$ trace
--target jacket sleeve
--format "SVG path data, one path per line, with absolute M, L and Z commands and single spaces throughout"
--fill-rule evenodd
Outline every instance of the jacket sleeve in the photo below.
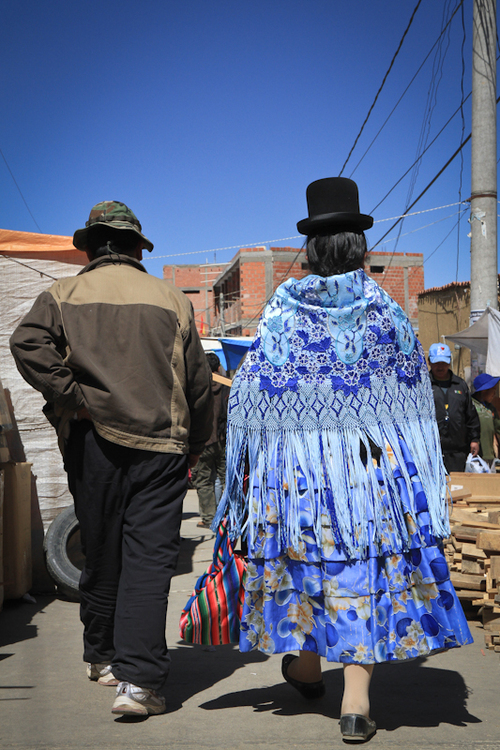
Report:
M 184 342 L 187 391 L 186 395 L 190 413 L 190 424 L 189 449 L 190 453 L 198 455 L 202 452 L 204 445 L 211 435 L 213 426 L 213 400 L 211 371 L 197 331 L 193 318 L 191 318 L 189 330 Z
M 86 405 L 82 392 L 65 360 L 66 352 L 66 343 L 61 315 L 59 308 L 50 292 L 46 291 L 39 296 L 31 309 L 23 319 L 10 338 L 10 347 L 18 369 L 22 376 L 29 384 L 42 393 L 47 402 L 53 405 L 57 411 L 62 410 L 75 411 Z
M 478 414 L 473 402 L 473 400 L 469 390 L 467 388 L 467 396 L 465 414 L 466 423 L 468 438 L 469 442 L 475 441 L 476 442 L 480 442 L 480 422 Z

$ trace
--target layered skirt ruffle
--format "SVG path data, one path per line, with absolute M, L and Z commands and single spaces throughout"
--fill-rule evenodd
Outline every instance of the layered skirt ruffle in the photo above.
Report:
M 408 497 L 407 484 L 399 479 L 401 473 L 396 465 L 394 471 L 409 539 L 404 548 L 395 544 L 399 536 L 392 527 L 389 512 L 385 520 L 382 546 L 369 542 L 364 554 L 351 560 L 335 545 L 329 511 L 321 507 L 321 538 L 313 521 L 317 516 L 318 493 L 310 494 L 299 467 L 289 480 L 296 483 L 300 496 L 300 541 L 294 547 L 283 550 L 279 539 L 277 513 L 274 491 L 270 487 L 265 510 L 257 505 L 260 494 L 257 485 L 250 489 L 248 551 L 249 564 L 245 584 L 245 595 L 240 634 L 240 650 L 245 652 L 257 648 L 266 653 L 281 653 L 300 649 L 313 651 L 333 662 L 368 664 L 414 658 L 473 642 L 462 608 L 450 580 L 441 540 L 432 536 L 426 497 L 414 467 L 408 461 L 406 468 L 410 473 L 413 498 Z M 368 540 L 372 539 L 374 518 L 358 519 L 368 525 Z M 378 473 L 380 490 L 384 493 L 382 474 Z

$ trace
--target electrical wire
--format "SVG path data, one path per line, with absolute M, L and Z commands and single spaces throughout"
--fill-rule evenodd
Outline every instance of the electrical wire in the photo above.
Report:
M 423 261 L 423 267 L 444 243 L 448 237 L 452 234 L 459 225 L 463 217 L 469 209 L 465 208 L 461 211 L 459 211 L 459 217 L 455 224 L 453 225 L 452 229 L 448 232 L 444 238 L 437 246 Z M 415 267 L 409 270 L 408 276 L 409 280 L 419 267 Z M 449 216 L 444 218 L 450 218 Z
M 22 262 L 17 259 L 0 252 L 0 256 L 12 262 L 22 266 L 37 273 L 41 276 L 45 276 L 56 281 L 59 279 L 45 272 L 35 268 L 27 264 Z
M 455 14 L 454 12 L 447 25 L 441 32 L 422 62 L 391 111 L 374 137 L 358 162 L 351 172 L 349 176 L 352 177 L 361 163 L 364 159 L 385 127 L 399 105 L 413 83 L 424 66 L 434 49 L 439 43 L 441 38 L 445 32 L 447 27 L 451 22 Z M 463 0 L 462 1 L 459 7 L 463 7 Z
M 428 151 L 450 123 L 457 113 L 462 109 L 464 104 L 470 98 L 472 91 L 468 94 L 448 120 L 422 153 L 419 158 L 420 158 Z M 381 206 L 393 191 L 414 167 L 418 160 L 417 158 L 396 182 L 392 187 L 376 205 L 370 212 L 372 214 Z M 406 217 L 407 212 L 401 215 Z
M 351 149 L 338 176 L 341 176 L 354 150 L 369 119 L 377 101 L 398 55 L 402 47 L 405 38 L 413 22 L 414 18 L 422 0 L 418 0 L 418 1 L 413 11 L 409 22 L 400 41 L 397 49 L 392 59 L 388 69 L 376 94 L 371 106 Z
M 26 200 L 18 184 L 2 150 L 0 148 L 0 153 L 10 174 L 26 207 L 30 215 L 39 231 L 42 232 L 28 205 Z
M 437 180 L 461 151 L 471 138 L 471 132 L 469 135 L 463 140 L 458 148 L 448 160 L 442 168 L 428 184 L 411 205 L 407 207 L 407 211 L 414 207 L 423 196 Z M 372 249 L 372 250 L 379 245 L 382 241 L 399 223 L 403 217 L 400 217 L 390 228 L 377 242 Z M 500 100 L 500 96 L 496 99 L 496 105 Z M 394 256 L 394 250 L 392 254 Z
M 443 9 L 442 31 L 433 62 L 430 79 L 431 81 L 428 92 L 416 152 L 416 157 L 412 171 L 406 199 L 406 207 L 411 203 L 417 180 L 423 155 L 426 150 L 426 145 L 429 137 L 433 112 L 437 101 L 437 94 L 442 77 L 444 61 L 449 47 L 450 35 L 450 24 L 445 22 L 446 9 Z M 397 250 L 403 226 L 405 219 L 403 218 L 399 224 L 398 236 L 393 250 L 393 254 L 385 272 L 382 282 L 382 287 L 387 274 L 391 266 L 393 257 Z M 444 33 L 448 29 L 447 38 L 447 43 L 443 51 L 443 47 L 446 40 Z M 448 1 L 448 7 L 449 9 L 451 0 Z M 406 208 L 403 213 L 406 214 Z

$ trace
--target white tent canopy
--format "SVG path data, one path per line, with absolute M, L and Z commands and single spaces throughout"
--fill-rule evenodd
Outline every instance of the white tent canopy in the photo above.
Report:
M 486 372 L 493 376 L 500 376 L 500 313 L 488 306 L 483 314 L 472 326 L 457 333 L 446 337 L 446 339 L 462 346 L 467 347 L 473 351 L 486 357 Z

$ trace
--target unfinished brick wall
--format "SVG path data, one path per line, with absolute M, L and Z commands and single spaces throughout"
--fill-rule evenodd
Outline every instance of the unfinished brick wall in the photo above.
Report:
M 214 299 L 213 284 L 219 275 L 218 293 L 223 292 L 225 321 L 226 327 L 230 332 L 245 335 L 253 334 L 266 301 L 281 283 L 291 277 L 300 279 L 309 274 L 304 249 L 289 247 L 255 247 L 240 249 L 231 262 L 226 264 L 171 266 L 164 266 L 164 278 L 183 290 L 192 301 L 199 331 L 208 334 L 208 325 L 219 324 L 219 298 Z M 418 253 L 399 253 L 371 252 L 366 270 L 408 314 L 413 324 L 418 326 L 418 294 L 424 291 L 423 255 Z
M 223 270 L 226 264 L 206 264 L 202 265 L 191 264 L 187 265 L 163 266 L 163 278 L 184 292 L 190 300 L 193 306 L 197 328 L 200 334 L 209 335 L 209 329 L 213 323 L 214 298 L 213 291 L 213 283 L 217 277 Z

